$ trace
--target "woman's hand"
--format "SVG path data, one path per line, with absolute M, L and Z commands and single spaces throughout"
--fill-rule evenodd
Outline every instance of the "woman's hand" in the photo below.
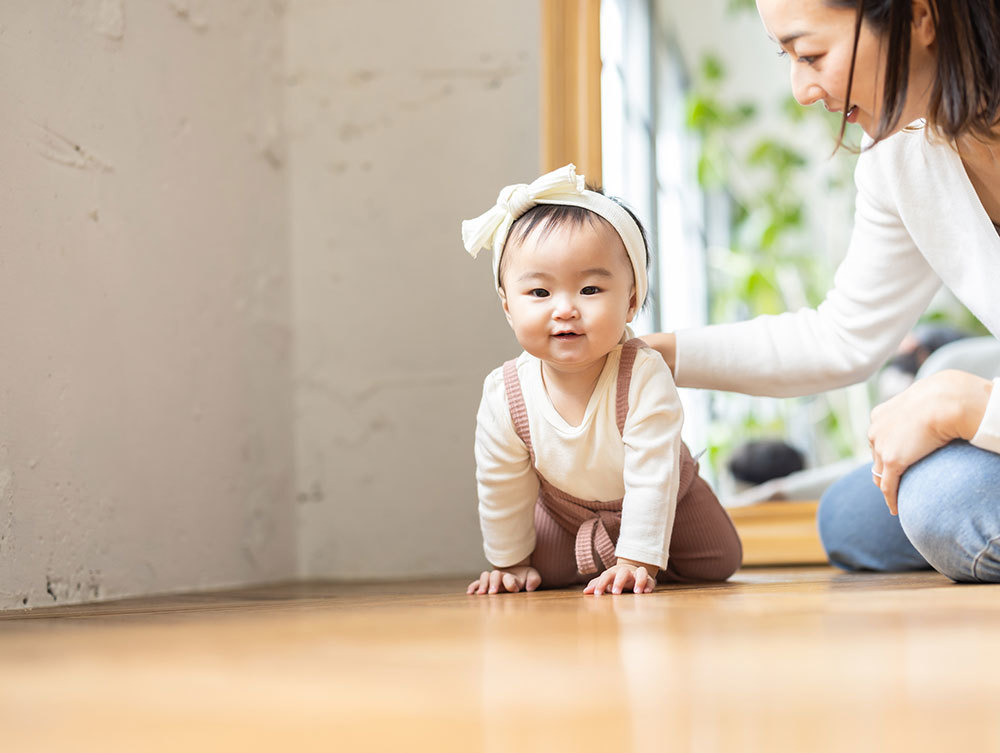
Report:
M 506 568 L 498 568 L 491 571 L 483 571 L 479 579 L 473 581 L 467 588 L 468 595 L 507 592 L 514 593 L 524 590 L 529 592 L 537 589 L 541 583 L 541 577 L 537 570 L 525 562 Z
M 872 479 L 880 488 L 892 515 L 898 514 L 897 495 L 900 479 L 907 468 L 935 450 L 955 439 L 971 439 L 975 434 L 986 410 L 992 386 L 991 381 L 960 371 L 946 370 L 916 382 L 898 395 L 872 410 L 868 439 L 873 453 Z
M 621 594 L 624 589 L 632 589 L 635 594 L 651 593 L 655 586 L 658 568 L 649 564 L 618 558 L 617 564 L 590 581 L 584 590 L 584 594 L 600 595 L 609 590 L 615 594 Z

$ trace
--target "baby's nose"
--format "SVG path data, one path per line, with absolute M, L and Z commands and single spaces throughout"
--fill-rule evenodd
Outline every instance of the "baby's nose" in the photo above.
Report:
M 577 309 L 574 301 L 568 297 L 561 297 L 556 300 L 553 312 L 554 318 L 562 319 L 577 316 Z

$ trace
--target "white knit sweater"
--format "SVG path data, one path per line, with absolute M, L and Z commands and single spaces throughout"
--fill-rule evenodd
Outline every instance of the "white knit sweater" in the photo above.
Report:
M 954 148 L 921 132 L 900 132 L 860 155 L 855 174 L 857 189 L 855 223 L 847 255 L 836 274 L 833 288 L 818 308 L 677 332 L 676 385 L 744 392 L 757 395 L 788 396 L 815 393 L 864 380 L 883 364 L 921 315 L 942 283 L 997 337 L 1000 333 L 1000 237 L 981 203 Z M 999 378 L 973 444 L 1000 453 L 1000 384 Z

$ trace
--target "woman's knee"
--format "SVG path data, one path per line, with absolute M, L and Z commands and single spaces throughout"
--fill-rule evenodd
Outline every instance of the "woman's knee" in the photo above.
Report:
M 833 484 L 821 498 L 817 515 L 817 524 L 821 542 L 831 564 L 847 570 L 904 571 L 928 568 L 928 564 L 908 540 L 897 519 L 889 514 L 880 490 L 873 483 L 869 465 L 865 465 L 848 474 Z
M 899 519 L 903 530 L 914 546 L 933 567 L 954 580 L 964 582 L 1000 582 L 1000 456 L 972 446 L 965 442 L 954 442 L 915 463 L 902 477 L 898 497 Z
M 849 476 L 836 481 L 821 497 L 817 512 L 817 527 L 821 543 L 831 564 L 849 570 L 861 568 L 852 553 L 853 547 L 851 532 L 851 524 L 842 513 L 845 499 L 849 499 L 849 495 L 844 493 L 844 486 L 848 481 Z

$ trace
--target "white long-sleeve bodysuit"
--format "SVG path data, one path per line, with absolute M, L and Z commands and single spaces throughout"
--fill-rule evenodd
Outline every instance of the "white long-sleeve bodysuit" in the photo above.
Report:
M 579 426 L 570 426 L 553 407 L 542 382 L 540 360 L 524 352 L 517 360 L 517 369 L 526 407 L 538 473 L 559 489 L 582 499 L 605 501 L 623 499 L 621 529 L 615 553 L 619 557 L 666 567 L 678 495 L 682 408 L 669 370 L 658 353 L 641 347 L 637 352 L 629 388 L 629 410 L 621 435 L 616 424 L 616 388 L 621 345 L 610 353 Z M 495 567 L 511 566 L 528 556 L 535 548 L 534 510 L 540 485 L 525 445 L 516 433 L 505 394 L 502 366 L 486 377 L 478 416 L 475 447 L 480 517 L 486 557 Z

